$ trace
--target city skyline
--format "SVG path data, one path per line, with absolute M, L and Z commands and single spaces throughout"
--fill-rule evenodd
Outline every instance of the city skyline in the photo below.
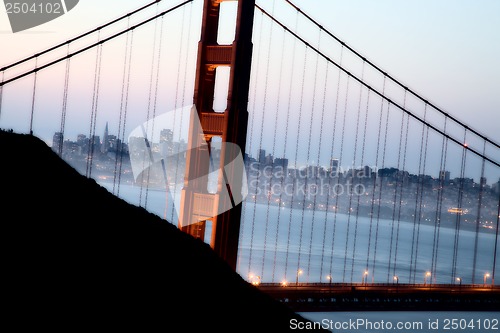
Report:
M 453 174 L 448 170 L 440 170 L 435 174 L 413 174 L 404 169 L 400 169 L 393 165 L 387 165 L 382 168 L 377 165 L 371 165 L 339 164 L 339 159 L 335 156 L 331 156 L 329 164 L 319 164 L 315 163 L 311 164 L 295 165 L 290 164 L 290 159 L 285 156 L 281 157 L 274 156 L 264 148 L 259 148 L 258 153 L 253 155 L 245 152 L 246 157 L 244 162 L 249 163 L 256 162 L 262 165 L 275 166 L 284 166 L 284 169 L 302 170 L 306 170 L 310 168 L 316 168 L 322 172 L 330 172 L 335 164 L 336 174 L 353 174 L 358 170 L 367 168 L 376 173 L 380 170 L 386 169 L 393 169 L 408 173 L 410 175 L 431 177 L 433 179 L 443 179 L 447 181 L 455 179 L 462 179 L 460 175 Z M 121 142 L 116 135 L 109 133 L 107 123 L 103 135 L 95 134 L 92 140 L 95 143 L 96 138 L 99 142 L 96 150 L 105 153 L 108 151 L 105 147 L 115 147 L 111 151 L 116 151 L 116 144 Z M 167 156 L 173 155 L 174 146 L 170 145 L 174 143 L 185 145 L 186 143 L 182 137 L 179 142 L 174 140 L 172 129 L 165 128 L 158 131 L 160 133 L 158 142 L 151 142 L 151 144 L 160 144 L 164 142 L 170 143 L 168 150 Z M 58 152 L 57 142 L 68 142 L 73 143 L 76 141 L 61 137 L 61 132 L 56 132 L 53 136 L 52 142 L 47 143 L 54 151 Z M 498 179 L 489 179 L 483 176 L 483 180 L 478 179 L 474 179 L 465 175 L 463 179 L 472 179 L 477 184 L 482 183 L 493 186 L 500 182 L 500 177 Z M 90 141 L 91 139 L 87 134 L 79 133 L 76 138 L 77 142 L 84 139 Z M 124 153 L 128 154 L 128 150 L 129 142 L 124 142 L 122 148 Z M 215 153 L 218 149 L 216 143 L 213 147 Z M 175 146 L 178 150 L 180 146 Z M 143 139 L 143 137 L 138 138 Z
M 442 170 L 437 178 L 427 175 L 416 175 L 394 168 L 374 168 L 367 166 L 341 169 L 333 157 L 329 168 L 314 166 L 296 169 L 289 167 L 287 158 L 275 158 L 261 149 L 259 156 L 254 157 L 247 155 L 245 159 L 248 192 L 244 201 L 260 204 L 308 210 L 323 211 L 381 219 L 409 221 L 452 228 L 458 220 L 467 230 L 474 230 L 476 223 L 485 231 L 490 232 L 497 230 L 494 224 L 496 213 L 495 203 L 500 192 L 500 180 L 489 185 L 484 178 L 478 183 L 469 178 L 452 178 L 449 171 Z M 163 156 L 164 160 L 176 155 L 176 149 L 183 149 L 171 138 L 172 130 L 162 128 L 159 142 L 151 142 L 149 153 L 135 150 L 132 154 L 156 154 L 155 162 L 138 174 L 133 169 L 128 151 L 128 144 L 124 145 L 122 153 L 116 151 L 103 149 L 104 141 L 99 140 L 101 136 L 96 135 L 91 139 L 82 134 L 75 143 L 67 139 L 61 152 L 64 160 L 82 174 L 88 173 L 93 168 L 92 177 L 102 184 L 127 185 L 149 189 L 166 189 L 165 172 L 157 168 L 164 163 L 159 163 L 158 156 Z M 176 191 L 176 186 L 183 183 L 183 173 L 185 166 L 182 158 L 174 169 L 167 167 L 166 174 L 170 182 L 170 191 Z M 214 147 L 212 158 L 215 165 L 219 163 L 219 149 Z M 61 138 L 60 133 L 54 133 L 53 151 Z M 216 191 L 216 183 L 209 183 L 207 191 Z M 174 172 L 177 179 L 172 189 Z M 107 135 L 113 137 L 112 133 L 104 133 L 103 138 Z M 145 139 L 132 137 L 132 141 Z M 92 141 L 94 149 L 89 148 Z

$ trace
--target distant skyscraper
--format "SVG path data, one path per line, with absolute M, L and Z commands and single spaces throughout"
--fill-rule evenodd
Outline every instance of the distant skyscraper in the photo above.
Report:
M 330 163 L 330 172 L 335 173 L 338 171 L 339 164 L 339 160 L 335 158 L 331 158 Z
M 108 152 L 111 151 L 117 151 L 117 137 L 114 135 L 108 135 L 108 140 L 107 138 L 108 146 Z
M 108 122 L 106 122 L 105 130 L 104 133 L 103 140 L 101 148 L 101 152 L 103 153 L 107 153 L 110 147 L 110 145 L 108 135 Z
M 85 134 L 78 134 L 77 139 L 77 143 L 80 148 L 81 146 L 81 150 L 80 150 L 82 154 L 87 154 L 89 149 L 89 140 L 86 136 Z
M 85 134 L 78 134 L 77 139 L 77 143 L 81 145 L 84 145 L 85 144 L 87 139 Z
M 62 154 L 63 142 L 63 133 L 59 132 L 56 132 L 53 136 L 52 146 L 52 150 L 60 155 Z
M 160 133 L 160 146 L 162 156 L 168 156 L 173 155 L 174 150 L 173 139 L 173 131 L 170 129 L 162 129 Z
M 268 154 L 265 159 L 265 163 L 266 165 L 270 165 L 273 164 L 274 159 L 273 155 L 269 154 Z
M 173 142 L 173 131 L 170 129 L 162 129 L 160 133 L 160 143 L 167 142 Z
M 96 135 L 94 135 L 90 141 L 92 149 L 92 153 L 94 154 L 97 152 L 101 151 L 101 143 L 100 136 Z
M 286 158 L 275 158 L 274 161 L 274 173 L 277 174 L 280 172 L 282 172 L 282 176 L 285 177 L 287 176 L 288 172 L 288 166 L 289 160 Z
M 259 163 L 264 164 L 266 160 L 266 153 L 265 149 L 259 149 L 259 155 L 258 159 Z
M 485 177 L 480 177 L 480 186 L 482 187 L 486 186 L 487 182 L 487 178 Z
M 439 179 L 445 182 L 449 182 L 450 180 L 450 172 L 445 170 L 441 170 L 439 174 Z

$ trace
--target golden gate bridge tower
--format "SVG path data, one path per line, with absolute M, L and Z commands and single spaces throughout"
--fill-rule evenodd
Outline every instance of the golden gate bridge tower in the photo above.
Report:
M 207 221 L 211 221 L 210 245 L 232 268 L 236 270 L 237 255 L 240 227 L 242 193 L 241 186 L 243 179 L 242 171 L 230 163 L 240 154 L 244 155 L 247 134 L 248 112 L 247 108 L 252 56 L 252 36 L 255 0 L 238 0 L 235 37 L 231 45 L 219 45 L 217 41 L 222 0 L 204 0 L 201 35 L 198 47 L 196 77 L 193 101 L 197 111 L 191 115 L 184 184 L 182 191 L 178 225 L 181 230 L 197 238 L 204 240 Z M 207 175 L 209 171 L 209 164 L 204 157 L 210 155 L 210 146 L 213 137 L 218 137 L 222 140 L 217 190 L 216 194 L 207 191 Z M 229 83 L 227 94 L 227 106 L 224 112 L 215 112 L 213 106 L 217 69 L 222 66 L 230 66 Z M 236 188 L 232 188 L 229 184 L 236 184 Z M 226 192 L 230 195 L 220 195 Z

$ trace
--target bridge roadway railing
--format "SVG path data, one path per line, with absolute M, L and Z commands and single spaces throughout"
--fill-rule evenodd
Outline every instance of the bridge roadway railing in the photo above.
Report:
M 398 311 L 402 310 L 409 311 L 500 311 L 500 286 L 475 284 L 413 284 L 391 283 L 289 283 L 285 285 L 278 283 L 261 283 L 255 287 L 297 311 Z

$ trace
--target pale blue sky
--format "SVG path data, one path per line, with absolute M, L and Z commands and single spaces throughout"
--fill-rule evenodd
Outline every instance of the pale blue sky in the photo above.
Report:
M 366 0 L 294 0 L 297 5 L 348 44 L 431 101 L 497 141 L 500 137 L 496 120 L 500 120 L 500 6 L 500 0 L 382 0 L 378 1 Z M 11 34 L 5 10 L 0 10 L 0 41 L 2 48 L 0 55 L 0 65 L 6 64 L 94 27 L 149 2 L 145 0 L 80 0 L 79 4 L 68 14 L 53 21 L 18 34 Z M 176 1 L 165 0 L 171 4 Z
M 495 141 L 500 142 L 500 61 L 500 0 L 377 0 L 295 0 L 294 3 L 358 52 L 437 106 Z M 66 15 L 40 26 L 15 34 L 11 33 L 5 10 L 0 9 L 0 67 L 49 47 L 118 17 L 127 12 L 151 2 L 134 0 L 81 0 L 79 4 Z M 193 7 L 193 19 L 198 18 L 202 0 L 195 0 Z M 276 16 L 285 20 L 290 17 L 288 11 L 279 12 L 281 7 L 275 6 Z M 196 41 L 199 36 L 198 22 L 193 24 L 192 38 Z M 273 8 L 273 1 L 256 1 L 268 10 Z M 164 0 L 164 7 L 182 1 Z M 294 22 L 286 22 L 293 27 Z
M 498 142 L 500 138 L 499 128 L 500 118 L 500 39 L 500 1 L 492 0 L 408 0 L 404 1 L 384 0 L 377 1 L 365 0 L 346 1 L 330 0 L 295 0 L 296 4 L 352 47 L 383 69 L 435 104 Z

